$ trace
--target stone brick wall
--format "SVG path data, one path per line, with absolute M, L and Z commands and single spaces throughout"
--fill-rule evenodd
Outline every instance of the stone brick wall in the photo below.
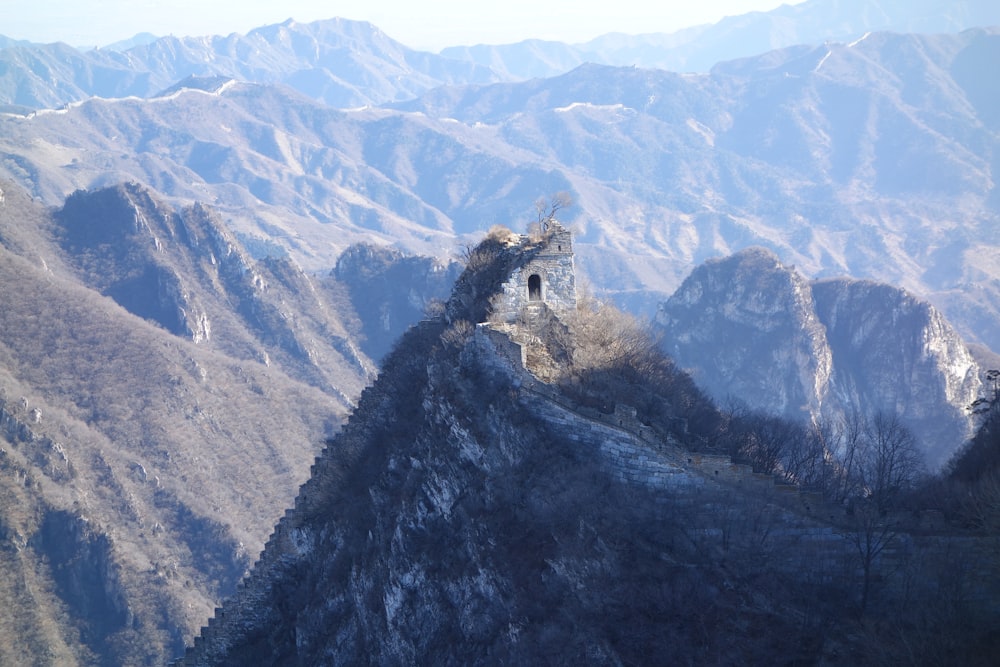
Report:
M 514 322 L 527 305 L 540 300 L 558 314 L 574 310 L 576 305 L 575 270 L 571 233 L 554 220 L 542 242 L 542 246 L 528 263 L 514 270 L 503 285 L 502 304 L 496 310 L 506 322 Z

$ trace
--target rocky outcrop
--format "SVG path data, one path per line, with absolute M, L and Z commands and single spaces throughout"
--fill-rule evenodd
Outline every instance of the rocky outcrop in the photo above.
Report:
M 927 460 L 933 467 L 944 463 L 971 433 L 971 415 L 966 408 L 981 394 L 980 368 L 961 338 L 934 307 L 897 288 L 868 281 L 839 279 L 814 282 L 813 290 L 817 314 L 825 326 L 835 363 L 830 385 L 833 403 L 841 409 L 880 410 L 900 415 L 922 442 Z
M 792 267 L 785 266 L 768 250 L 753 248 L 722 259 L 709 261 L 694 270 L 672 297 L 659 308 L 655 323 L 662 329 L 665 349 L 720 403 L 733 399 L 750 407 L 796 419 L 839 419 L 851 413 L 870 414 L 880 411 L 900 415 L 918 437 L 928 464 L 939 467 L 970 434 L 971 423 L 965 408 L 976 398 L 981 386 L 978 366 L 959 336 L 935 308 L 900 289 L 875 282 L 838 279 L 809 282 Z
M 656 322 L 664 331 L 664 346 L 681 366 L 688 368 L 695 380 L 722 404 L 731 398 L 798 418 L 821 412 L 828 393 L 833 360 L 823 326 L 816 314 L 809 283 L 797 273 L 781 265 L 774 254 L 759 248 L 745 251 L 728 259 L 711 261 L 697 268 L 658 312 Z

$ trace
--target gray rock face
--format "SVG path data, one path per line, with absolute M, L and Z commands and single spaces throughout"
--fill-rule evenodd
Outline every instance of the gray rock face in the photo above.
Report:
M 817 318 L 808 282 L 798 274 L 783 267 L 772 253 L 756 247 L 725 260 L 711 261 L 696 269 L 658 313 L 656 322 L 666 330 L 665 346 L 682 366 L 690 367 L 694 378 L 722 402 L 731 397 L 790 416 L 799 417 L 820 412 L 826 396 L 832 367 L 832 357 L 823 326 Z
M 665 349 L 719 402 L 732 398 L 753 408 L 790 417 L 837 419 L 856 410 L 863 415 L 883 411 L 901 415 L 921 442 L 929 465 L 940 465 L 969 434 L 970 423 L 964 408 L 975 399 L 980 389 L 979 368 L 960 337 L 935 308 L 900 289 L 875 282 L 838 279 L 809 283 L 792 267 L 783 266 L 772 252 L 754 247 L 722 260 L 710 261 L 695 269 L 673 296 L 659 308 L 656 323 L 663 329 Z
M 75 192 L 56 213 L 57 237 L 80 281 L 115 300 L 120 306 L 180 337 L 245 358 L 270 363 L 271 358 L 300 368 L 316 385 L 343 390 L 343 379 L 354 374 L 363 379 L 373 373 L 373 364 L 351 341 L 351 332 L 321 287 L 323 281 L 311 279 L 288 257 L 267 257 L 255 261 L 213 211 L 199 204 L 176 211 L 154 197 L 148 189 L 134 182 L 100 190 Z M 361 384 L 356 380 L 346 387 L 348 395 L 360 392 Z
M 928 462 L 933 465 L 943 463 L 971 432 L 967 406 L 975 400 L 981 391 L 980 369 L 963 341 L 934 307 L 897 288 L 872 282 L 840 279 L 815 282 L 812 287 L 818 317 L 825 326 L 835 363 L 830 385 L 831 405 L 840 410 L 855 406 L 861 409 L 879 409 L 900 414 L 923 443 Z

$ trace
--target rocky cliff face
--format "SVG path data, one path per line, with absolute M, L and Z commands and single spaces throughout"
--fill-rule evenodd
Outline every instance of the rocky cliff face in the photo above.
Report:
M 819 413 L 827 397 L 833 360 L 823 327 L 816 314 L 809 283 L 798 274 L 782 266 L 774 255 L 762 249 L 751 249 L 727 260 L 710 261 L 696 269 L 658 313 L 656 323 L 665 330 L 664 345 L 679 364 L 690 369 L 694 378 L 720 402 L 733 398 L 795 417 Z
M 979 368 L 963 342 L 937 310 L 900 289 L 872 282 L 844 279 L 807 282 L 794 268 L 782 265 L 771 251 L 755 248 L 698 266 L 657 313 L 656 324 L 663 329 L 665 348 L 720 402 L 730 397 L 751 407 L 795 418 L 841 418 L 856 409 L 865 415 L 880 411 L 901 415 L 921 441 L 927 461 L 934 467 L 944 462 L 971 431 L 966 408 L 980 392 Z
M 848 406 L 882 410 L 901 415 L 923 444 L 928 462 L 932 465 L 942 464 L 971 433 L 970 415 L 966 408 L 981 394 L 980 368 L 961 338 L 935 307 L 897 288 L 868 281 L 841 279 L 815 282 L 812 286 L 818 317 L 824 323 L 835 362 L 831 385 L 833 404 L 843 409 Z

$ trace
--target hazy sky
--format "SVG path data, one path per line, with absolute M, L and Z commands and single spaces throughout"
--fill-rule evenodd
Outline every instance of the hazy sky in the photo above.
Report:
M 0 35 L 43 43 L 61 41 L 78 46 L 106 45 L 146 31 L 158 35 L 195 36 L 246 32 L 255 27 L 282 22 L 289 17 L 301 22 L 337 17 L 370 21 L 393 38 L 413 48 L 436 50 L 448 45 L 515 42 L 532 37 L 570 42 L 584 41 L 608 32 L 642 33 L 669 32 L 692 25 L 715 22 L 725 16 L 772 9 L 782 4 L 796 4 L 802 0 L 691 0 L 497 0 L 488 3 L 471 0 L 432 0 L 424 2 L 409 0 L 251 0 L 229 1 L 203 0 L 0 0 Z

